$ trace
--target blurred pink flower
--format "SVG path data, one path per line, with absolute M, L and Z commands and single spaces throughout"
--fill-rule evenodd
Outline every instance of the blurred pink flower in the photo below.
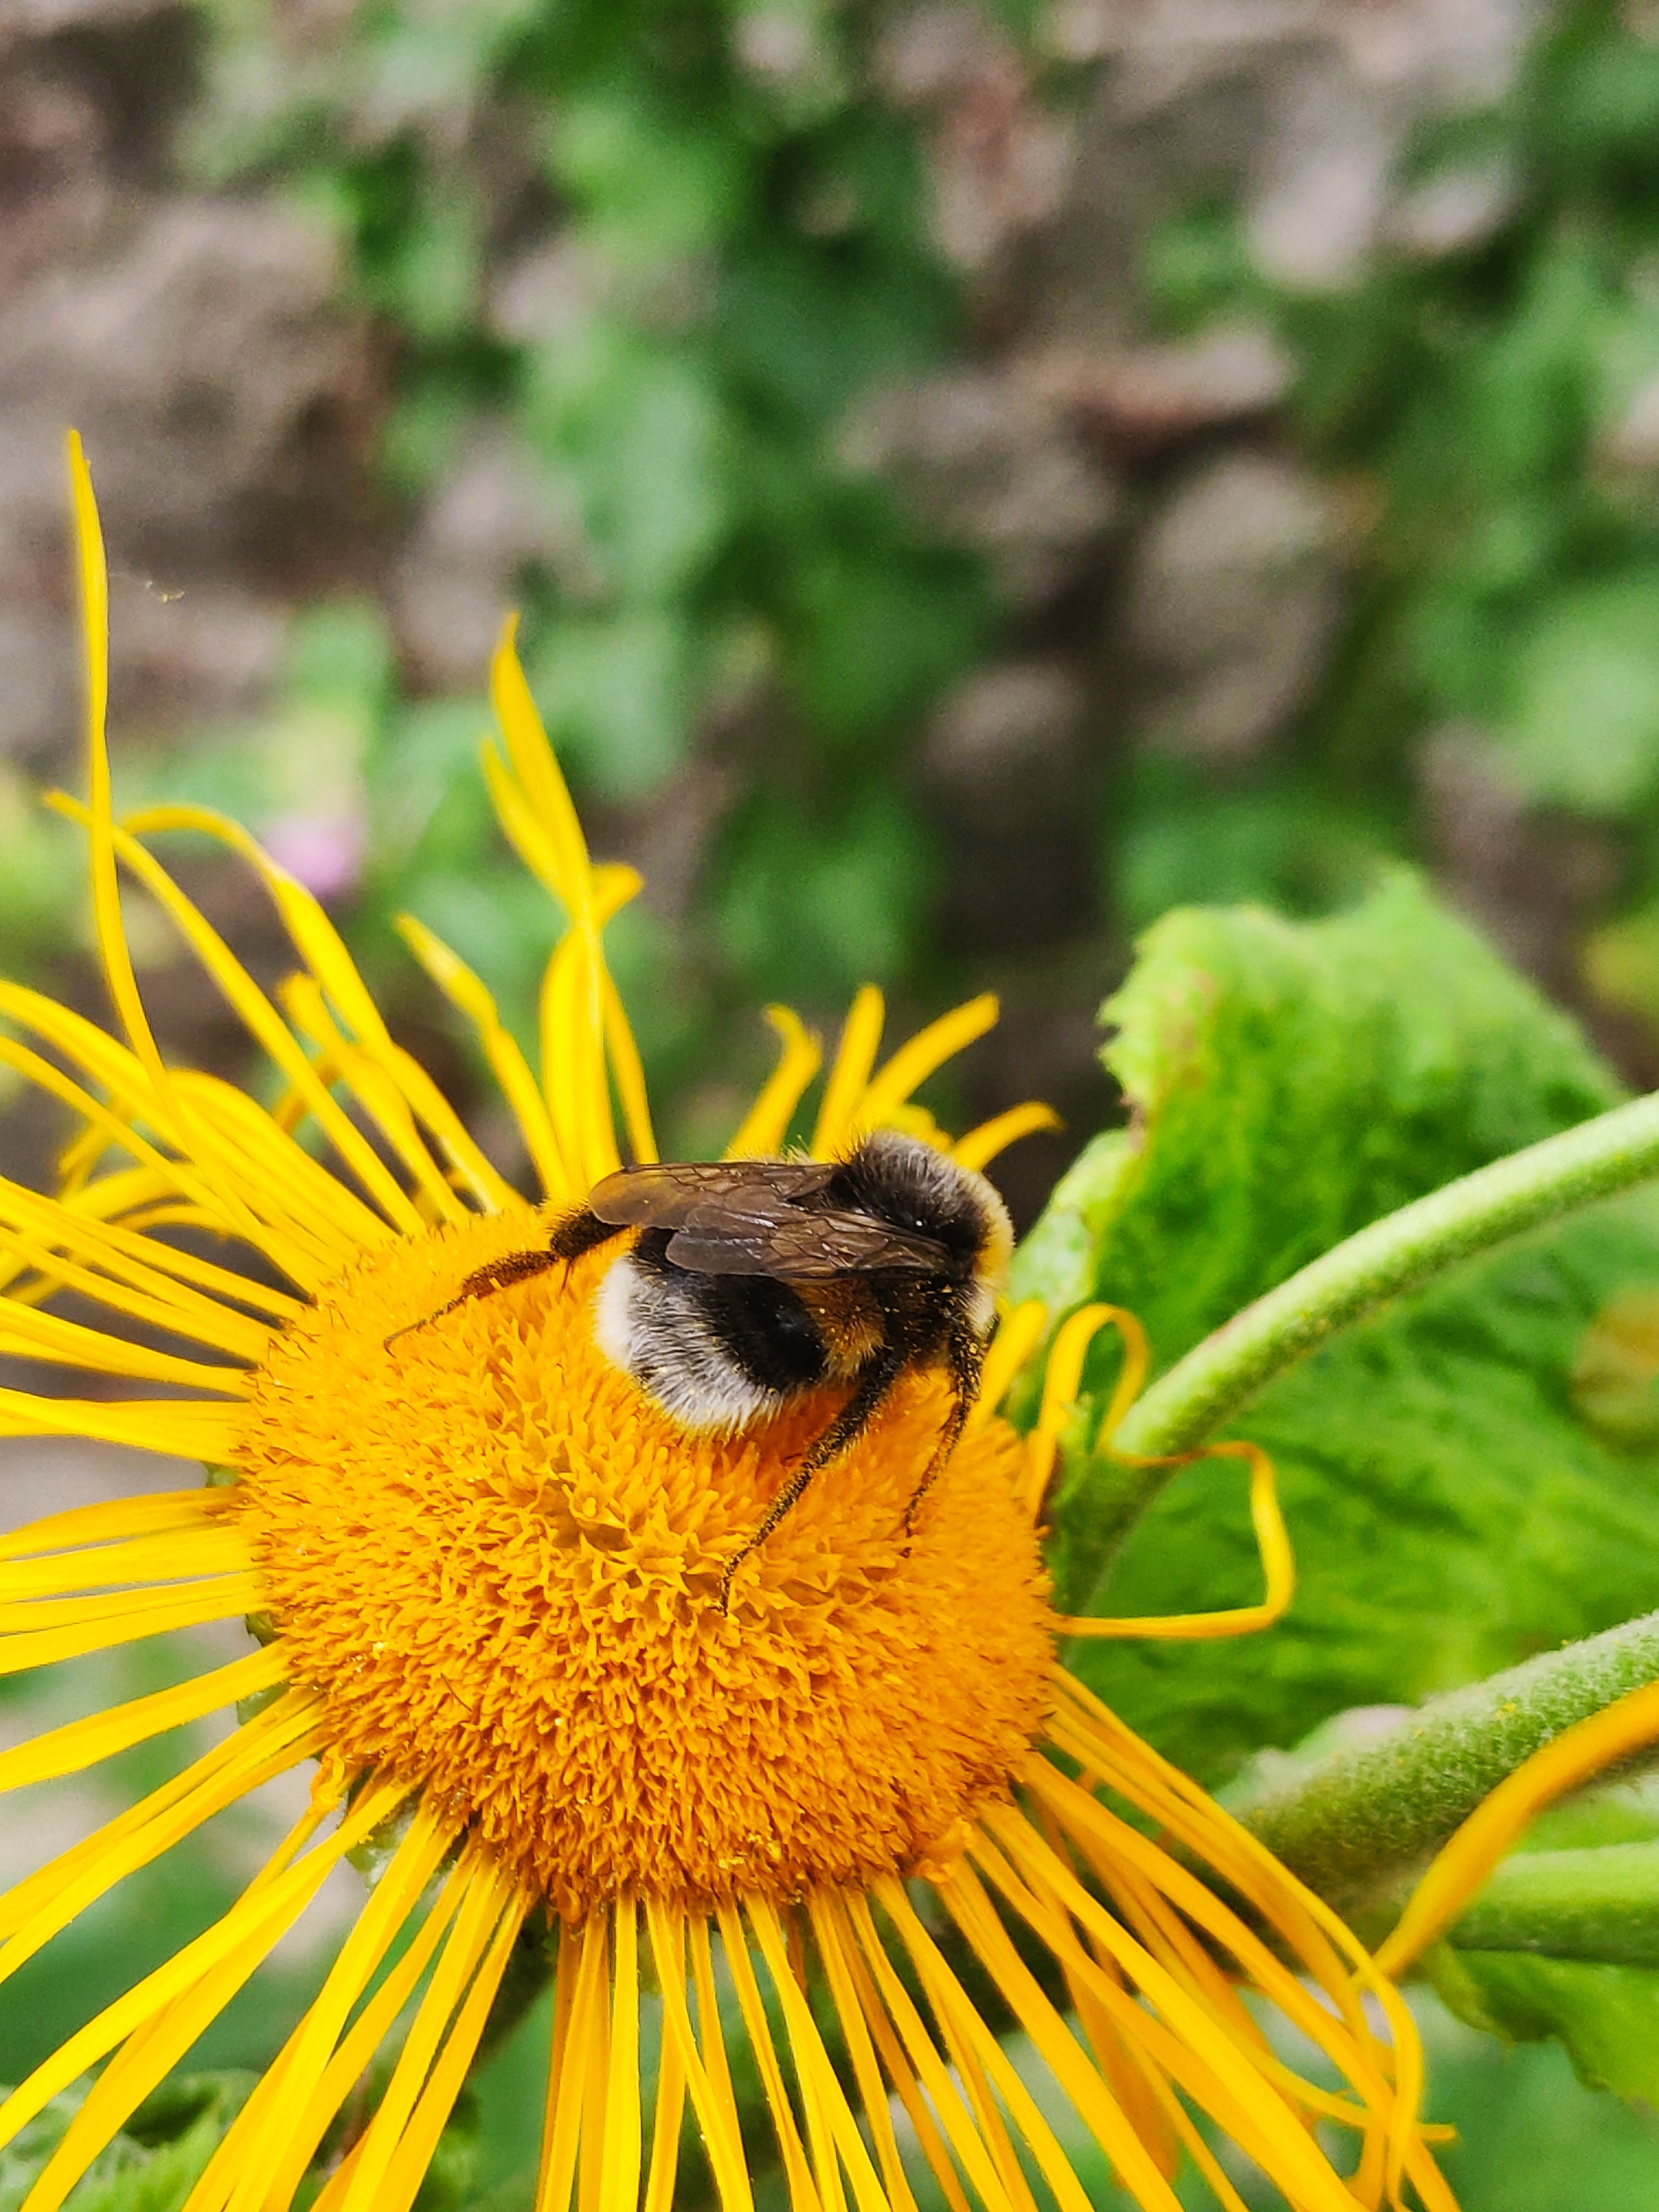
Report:
M 267 824 L 264 841 L 268 852 L 316 897 L 327 900 L 349 890 L 357 881 L 366 853 L 367 829 L 362 808 L 354 806 L 313 814 L 295 812 L 279 817 Z

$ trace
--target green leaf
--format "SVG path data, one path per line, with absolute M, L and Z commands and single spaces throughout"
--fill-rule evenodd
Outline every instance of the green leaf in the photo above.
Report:
M 168 2081 L 145 2100 L 92 2166 L 74 2192 L 75 2212 L 173 2212 L 183 2203 L 254 2085 L 256 2075 L 240 2071 L 189 2075 Z M 0 2153 L 0 2212 L 16 2212 L 82 2104 L 88 2084 L 62 2093 Z
M 1424 2035 L 1431 2075 L 1427 2117 L 1456 2128 L 1455 2140 L 1438 2147 L 1437 2155 L 1462 2212 L 1630 2212 L 1651 2196 L 1656 2138 L 1650 2118 L 1592 2093 L 1577 2080 L 1560 2046 L 1548 2043 L 1504 2049 L 1488 2033 L 1476 2033 L 1424 1990 L 1413 1993 L 1413 2007 Z
M 1536 801 L 1562 804 L 1590 814 L 1618 816 L 1644 800 L 1659 778 L 1659 570 L 1643 568 L 1564 594 L 1546 610 L 1521 647 L 1515 666 L 1515 705 L 1504 733 L 1506 762 L 1525 795 Z
M 655 792 L 681 763 L 691 726 L 693 706 L 687 626 L 667 610 L 653 606 L 627 609 L 608 617 L 567 618 L 549 629 L 528 667 L 532 687 L 562 756 L 578 764 L 600 798 L 634 803 Z
M 1350 914 L 1308 924 L 1285 921 L 1259 909 L 1188 908 L 1168 915 L 1141 939 L 1133 974 L 1102 1012 L 1117 1032 L 1103 1055 L 1133 1116 L 1131 1129 L 1098 1139 L 1061 1183 L 1017 1263 L 1017 1292 L 1070 1305 L 1094 1297 L 1132 1306 L 1149 1330 L 1159 1366 L 1166 1365 L 1251 1299 L 1367 1223 L 1465 1172 L 1604 1109 L 1620 1097 L 1618 1084 L 1568 1022 L 1402 872 Z M 1062 1243 L 1073 1255 L 1069 1271 L 1056 1260 Z
M 562 101 L 550 137 L 550 167 L 557 183 L 581 208 L 590 237 L 623 264 L 637 267 L 714 247 L 738 217 L 744 202 L 747 149 L 736 131 L 708 126 L 726 119 L 702 114 L 679 119 L 667 114 L 657 88 L 643 76 L 626 76 Z
M 781 794 L 761 793 L 741 811 L 727 836 L 719 902 L 722 940 L 731 955 L 764 991 L 834 1000 L 867 979 L 884 981 L 902 973 L 920 933 L 922 909 L 932 883 L 932 854 L 913 820 L 891 793 L 878 787 L 855 789 L 845 807 L 819 811 Z
M 1580 2079 L 1592 2087 L 1611 2089 L 1626 2097 L 1659 2105 L 1659 1973 L 1647 1967 L 1601 1964 L 1515 1952 L 1468 1952 L 1442 1944 L 1430 1960 L 1436 1991 L 1462 2019 L 1514 2042 L 1531 2042 L 1555 2034 L 1565 2043 Z
M 1569 1805 L 1554 1817 L 1585 1832 L 1646 1826 L 1642 1838 L 1563 1849 L 1535 1849 L 1537 1830 L 1494 1873 L 1478 1899 L 1425 1961 L 1438 1993 L 1466 2021 L 1516 2042 L 1556 2035 L 1564 2043 L 1583 2081 L 1652 2104 L 1659 2103 L 1659 1850 L 1652 1794 L 1615 1789 L 1591 1793 L 1581 1811 Z
M 1344 1707 L 1417 1700 L 1651 1606 L 1651 1561 L 1659 1541 L 1659 1455 L 1620 1449 L 1583 1418 L 1570 1388 L 1581 1339 L 1605 1304 L 1635 1285 L 1659 1284 L 1659 1209 L 1646 1195 L 1605 1206 L 1458 1272 L 1327 1346 L 1262 1394 L 1237 1427 L 1274 1454 L 1302 1578 L 1291 1615 L 1272 1632 L 1225 1646 L 1088 1644 L 1073 1656 L 1086 1679 L 1174 1758 L 1214 1780 L 1262 1744 L 1291 1745 Z M 1341 1237 L 1429 1189 L 1608 1106 L 1618 1087 L 1567 1023 L 1403 878 L 1346 918 L 1299 926 L 1249 911 L 1172 915 L 1148 936 L 1134 975 L 1107 1010 L 1121 1027 L 1107 1055 L 1136 1117 L 1085 1152 L 1021 1257 L 1016 1288 L 1061 1306 L 1097 1296 L 1140 1312 L 1161 1365 Z M 1134 1531 L 1106 1589 L 1091 1594 L 1103 1559 L 1090 1510 L 1111 1468 L 1073 1470 L 1057 1512 L 1060 1601 L 1068 1609 L 1150 1614 L 1247 1602 L 1261 1582 L 1236 1465 L 1209 1462 L 1177 1475 Z

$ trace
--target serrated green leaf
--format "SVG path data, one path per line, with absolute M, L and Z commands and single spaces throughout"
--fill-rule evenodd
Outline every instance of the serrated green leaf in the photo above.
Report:
M 1659 1453 L 1624 1453 L 1594 1432 L 1572 1406 L 1567 1384 L 1578 1343 L 1602 1304 L 1634 1280 L 1659 1281 L 1659 1207 L 1642 1199 L 1621 1202 L 1475 1267 L 1340 1340 L 1277 1382 L 1233 1425 L 1273 1454 L 1299 1565 L 1299 1590 L 1289 1616 L 1270 1633 L 1222 1646 L 1095 1646 L 1083 1656 L 1084 1672 L 1133 1723 L 1198 1772 L 1218 1778 L 1259 1744 L 1292 1745 L 1328 1714 L 1352 1706 L 1415 1701 L 1650 1608 L 1659 1598 Z M 1250 1601 L 1261 1586 L 1237 1472 L 1212 1462 L 1177 1476 L 1133 1534 L 1103 1609 L 1158 1613 Z
M 1274 1455 L 1302 1577 L 1292 1612 L 1272 1633 L 1224 1645 L 1080 1645 L 1073 1663 L 1130 1722 L 1194 1771 L 1218 1780 L 1260 1745 L 1291 1745 L 1344 1707 L 1415 1700 L 1651 1607 L 1659 1597 L 1659 1455 L 1620 1449 L 1583 1418 L 1569 1386 L 1583 1334 L 1609 1300 L 1659 1278 L 1659 1206 L 1644 1195 L 1608 1205 L 1473 1266 L 1335 1340 L 1267 1389 L 1237 1426 Z M 1566 1023 L 1409 881 L 1396 880 L 1350 917 L 1301 926 L 1253 913 L 1175 915 L 1151 933 L 1134 975 L 1108 1010 L 1121 1026 L 1108 1055 L 1137 1114 L 1131 1130 L 1099 1141 L 1073 1171 L 1021 1261 L 1017 1288 L 1063 1304 L 1097 1296 L 1141 1313 L 1161 1365 L 1308 1260 L 1396 1205 L 1613 1103 L 1618 1086 Z M 1237 1466 L 1210 1462 L 1177 1475 L 1137 1528 L 1093 1610 L 1159 1614 L 1249 1601 L 1261 1583 Z M 1088 1485 L 1075 1472 L 1058 1510 L 1062 1601 L 1077 1607 L 1089 1593 Z
M 1368 1222 L 1464 1173 L 1617 1103 L 1620 1085 L 1568 1021 L 1402 872 L 1350 914 L 1311 923 L 1288 922 L 1259 908 L 1188 908 L 1169 914 L 1142 939 L 1132 975 L 1102 1012 L 1117 1032 L 1103 1055 L 1133 1115 L 1130 1131 L 1100 1141 L 1066 1177 L 1016 1263 L 1016 1292 L 1074 1304 L 1095 1297 L 1132 1306 L 1147 1328 L 1161 1368 L 1249 1301 Z M 1089 1263 L 1068 1274 L 1056 1264 L 1056 1243 L 1075 1237 L 1078 1216 L 1087 1222 Z

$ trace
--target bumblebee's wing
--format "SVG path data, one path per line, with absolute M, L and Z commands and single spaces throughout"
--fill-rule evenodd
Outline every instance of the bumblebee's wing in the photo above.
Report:
M 945 1249 L 934 1240 L 854 1211 L 805 1209 L 785 1203 L 778 1206 L 769 1218 L 759 1218 L 751 1209 L 714 1221 L 690 1220 L 670 1238 L 666 1256 L 674 1265 L 693 1272 L 722 1274 L 757 1274 L 796 1280 L 823 1279 L 844 1273 L 895 1267 L 930 1273 L 947 1261 Z
M 603 1179 L 588 1196 L 588 1208 L 599 1220 L 616 1226 L 678 1229 L 692 1226 L 769 1223 L 826 1187 L 836 1171 L 831 1164 L 808 1161 L 741 1160 L 715 1163 L 652 1164 L 623 1170 Z
M 623 1170 L 601 1181 L 589 1197 L 588 1208 L 603 1223 L 672 1230 L 667 1256 L 677 1266 L 698 1273 L 758 1274 L 809 1280 L 890 1267 L 927 1271 L 939 1267 L 947 1256 L 939 1243 L 860 1212 L 811 1205 L 836 1172 L 832 1163 L 751 1160 L 720 1163 L 655 1164 Z

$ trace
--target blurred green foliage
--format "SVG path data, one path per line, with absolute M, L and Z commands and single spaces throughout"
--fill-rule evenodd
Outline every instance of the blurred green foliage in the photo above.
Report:
M 1295 906 L 1333 813 L 1358 821 L 1383 842 L 1411 848 L 1421 744 L 1449 730 L 1489 740 L 1489 766 L 1519 799 L 1605 826 L 1619 855 L 1606 904 L 1616 917 L 1588 947 L 1590 986 L 1610 1001 L 1659 1018 L 1659 47 L 1646 15 L 1609 0 L 1569 0 L 1548 12 L 1509 93 L 1487 110 L 1438 119 L 1419 131 L 1405 161 L 1398 241 L 1376 256 L 1352 289 L 1318 294 L 1276 290 L 1252 264 L 1236 209 L 1215 201 L 1191 210 L 1153 237 L 1146 269 L 1152 301 L 1181 330 L 1243 312 L 1268 317 L 1297 364 L 1292 420 L 1304 451 L 1336 481 L 1348 521 L 1353 578 L 1346 633 L 1316 700 L 1277 761 L 1249 775 L 1231 804 L 1267 819 L 1279 794 L 1294 794 L 1309 830 L 1263 854 L 1256 890 Z

